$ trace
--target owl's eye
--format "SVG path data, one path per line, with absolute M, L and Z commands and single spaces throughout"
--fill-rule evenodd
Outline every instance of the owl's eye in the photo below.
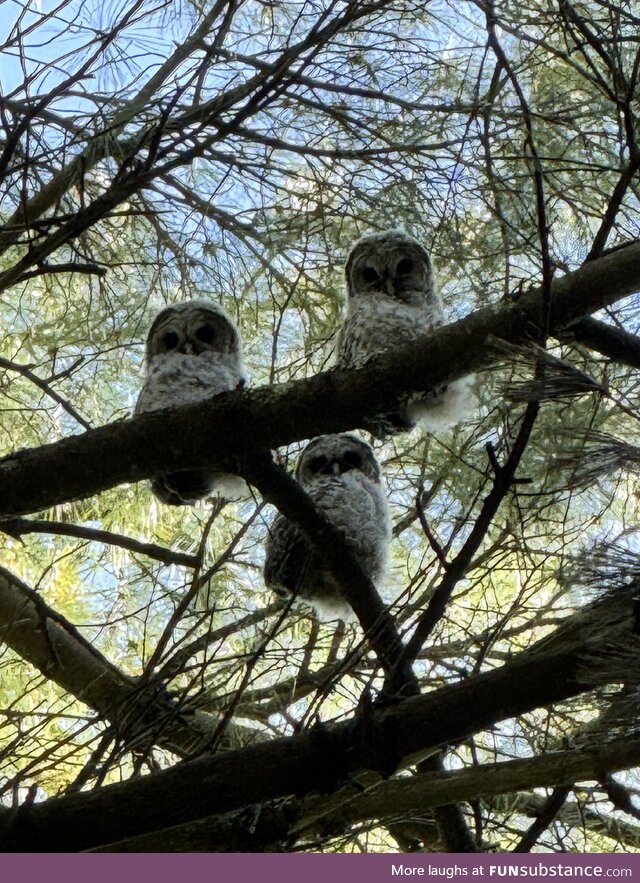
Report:
M 329 460 L 325 455 L 320 455 L 311 459 L 308 464 L 309 469 L 313 473 L 319 473 L 326 469 L 329 465 Z
M 361 468 L 362 464 L 362 458 L 360 454 L 356 451 L 346 451 L 342 458 L 342 463 L 350 469 L 357 469 Z
M 204 325 L 196 330 L 195 335 L 200 342 L 207 343 L 211 343 L 215 337 L 215 329 L 210 325 Z
M 364 281 L 368 283 L 373 283 L 379 281 L 379 275 L 375 269 L 371 266 L 365 266 L 362 271 L 362 276 Z
M 179 335 L 175 332 L 167 332 L 162 339 L 164 345 L 167 350 L 175 349 L 179 343 Z
M 414 267 L 414 262 L 409 258 L 403 258 L 398 264 L 396 268 L 397 275 L 408 275 L 413 271 Z

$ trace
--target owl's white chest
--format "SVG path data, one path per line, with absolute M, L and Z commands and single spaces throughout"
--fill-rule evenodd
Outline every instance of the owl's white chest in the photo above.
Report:
M 338 363 L 339 367 L 362 367 L 371 357 L 413 340 L 442 323 L 443 319 L 442 309 L 438 301 L 427 303 L 409 304 L 400 302 L 381 293 L 378 297 L 357 297 L 350 300 L 339 346 Z
M 214 394 L 229 390 L 236 389 L 243 379 L 243 370 L 237 354 L 204 353 L 200 355 L 177 353 L 169 353 L 153 357 L 149 366 L 147 377 L 136 405 L 136 413 L 165 408 L 181 404 L 194 403 Z

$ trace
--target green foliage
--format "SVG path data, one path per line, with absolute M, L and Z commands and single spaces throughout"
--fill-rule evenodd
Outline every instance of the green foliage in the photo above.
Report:
M 447 315 L 453 320 L 539 283 L 545 260 L 559 275 L 580 265 L 609 215 L 608 247 L 640 236 L 637 178 L 637 3 L 625 4 L 614 17 L 605 3 L 568 4 L 575 19 L 544 0 L 497 4 L 499 36 L 510 70 L 489 49 L 482 5 L 387 3 L 362 18 L 356 2 L 334 37 L 289 59 L 289 78 L 207 117 L 210 104 L 260 73 L 266 78 L 280 52 L 308 35 L 319 15 L 317 3 L 245 3 L 227 23 L 215 18 L 203 40 L 187 47 L 211 5 L 144 5 L 134 22 L 115 32 L 121 9 L 105 9 L 100 27 L 114 38 L 82 75 L 53 95 L 62 77 L 56 61 L 34 48 L 33 79 L 14 88 L 4 144 L 27 108 L 30 122 L 5 171 L 0 238 L 19 232 L 0 257 L 3 274 L 88 207 L 113 200 L 92 222 L 65 237 L 34 264 L 90 264 L 100 272 L 41 272 L 13 279 L 0 296 L 0 454 L 47 444 L 84 429 L 129 417 L 141 384 L 144 341 L 149 321 L 166 303 L 201 297 L 219 300 L 240 324 L 252 384 L 282 383 L 326 369 L 344 305 L 343 263 L 350 244 L 365 230 L 401 226 L 423 241 L 435 256 Z M 163 672 L 163 685 L 187 704 L 256 729 L 269 738 L 354 714 L 364 687 L 381 688 L 380 670 L 356 624 L 317 623 L 304 606 L 258 614 L 273 602 L 260 575 L 270 509 L 258 501 L 165 508 L 144 484 L 111 488 L 95 498 L 66 503 L 37 516 L 57 524 L 80 525 L 163 547 L 165 562 L 119 543 L 39 532 L 5 538 L 1 563 L 26 582 L 126 676 Z M 595 430 L 634 442 L 640 392 L 636 371 L 572 342 L 549 347 L 608 391 L 543 400 L 518 476 L 485 534 L 416 666 L 423 687 L 430 690 L 502 664 L 543 636 L 583 600 L 580 587 L 564 584 L 561 569 L 579 552 L 619 536 L 637 550 L 638 488 L 635 465 L 603 471 L 588 488 L 574 486 L 572 479 Z M 470 421 L 442 437 L 407 434 L 376 443 L 396 525 L 388 581 L 380 590 L 405 636 L 410 630 L 475 524 L 494 477 L 486 445 L 504 463 L 523 418 L 525 403 L 505 401 L 505 386 L 532 382 L 536 363 L 504 358 L 504 364 L 477 376 L 478 410 Z M 0 656 L 0 751 L 6 759 L 0 777 L 0 800 L 37 784 L 39 800 L 77 786 L 91 787 L 174 761 L 162 748 L 132 751 L 113 734 L 95 759 L 107 723 L 6 649 Z M 604 700 L 596 695 L 507 721 L 455 748 L 455 766 L 551 751 L 600 713 Z M 551 825 L 536 848 L 592 851 L 637 848 L 637 829 L 615 827 L 605 792 L 589 786 L 571 797 L 594 813 L 597 823 Z M 485 843 L 511 849 L 530 822 L 531 810 L 515 802 L 482 805 Z M 374 830 L 355 827 L 342 839 L 320 838 L 310 849 L 389 850 L 404 842 L 392 819 Z M 65 67 L 76 72 L 91 49 L 101 4 L 69 3 L 64 16 L 83 10 L 72 30 Z M 634 297 L 603 317 L 635 333 L 640 319 Z M 35 35 L 65 30 L 64 19 L 31 12 Z M 55 195 L 26 225 L 20 212 L 49 189 Z M 176 63 L 147 95 L 144 86 L 170 56 Z M 173 552 L 198 557 L 196 568 L 172 563 Z M 635 161 L 635 174 L 616 202 L 619 180 Z M 63 173 L 82 153 L 84 162 L 71 181 Z M 15 33 L 5 47 L 16 59 L 21 50 Z M 114 191 L 133 178 L 138 183 L 117 199 Z M 278 455 L 293 464 L 299 445 Z M 44 108 L 28 110 L 46 92 Z

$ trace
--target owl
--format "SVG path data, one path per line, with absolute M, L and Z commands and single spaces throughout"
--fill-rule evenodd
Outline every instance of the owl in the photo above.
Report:
M 373 357 L 404 343 L 408 343 L 443 324 L 444 316 L 433 265 L 429 254 L 416 239 L 402 231 L 390 230 L 365 235 L 356 242 L 349 253 L 345 267 L 348 295 L 346 317 L 339 336 L 336 366 L 340 368 L 362 367 Z M 473 403 L 472 378 L 466 377 L 433 390 L 414 395 L 397 413 L 386 415 L 373 425 L 374 434 L 383 436 L 389 432 L 410 429 L 418 423 L 427 431 L 438 432 L 452 427 L 466 415 Z
M 300 456 L 295 473 L 295 477 L 320 510 L 334 526 L 340 529 L 364 572 L 375 582 L 384 576 L 390 533 L 390 523 L 386 497 L 381 482 L 381 471 L 372 449 L 366 442 L 351 434 L 321 435 L 310 442 Z M 314 607 L 320 619 L 352 619 L 353 612 L 336 581 L 321 558 L 311 549 L 301 529 L 279 513 L 272 524 L 267 541 L 264 574 L 266 585 L 280 595 L 291 596 L 307 601 Z
M 236 325 L 219 305 L 213 302 L 193 300 L 168 306 L 157 315 L 149 330 L 146 346 L 146 378 L 135 407 L 136 414 L 197 402 L 224 391 L 241 388 L 245 383 L 241 341 Z M 215 492 L 232 499 L 244 494 L 247 485 L 238 477 L 204 468 L 181 471 L 154 478 L 151 485 L 153 493 L 162 502 L 175 505 L 188 505 Z

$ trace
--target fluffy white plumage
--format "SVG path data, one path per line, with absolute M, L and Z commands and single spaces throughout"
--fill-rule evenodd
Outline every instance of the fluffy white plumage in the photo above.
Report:
M 135 414 L 201 401 L 215 394 L 242 387 L 246 381 L 240 336 L 236 326 L 221 306 L 212 302 L 195 300 L 169 306 L 160 312 L 152 324 L 148 334 L 146 349 L 146 378 L 135 408 Z M 215 492 L 230 499 L 246 494 L 246 484 L 239 476 L 202 469 L 191 469 L 154 478 L 151 486 L 155 495 L 163 502 L 176 505 L 190 504 Z
M 390 531 L 390 522 L 386 497 L 381 482 L 380 469 L 371 446 L 352 434 L 321 435 L 311 441 L 302 453 L 297 465 L 295 476 L 321 512 L 343 533 L 364 572 L 375 582 L 381 580 L 385 573 Z M 353 612 L 333 577 L 320 557 L 313 552 L 301 531 L 280 513 L 272 524 L 266 546 L 265 581 L 268 587 L 285 596 L 294 596 L 311 604 L 321 620 L 352 619 Z
M 433 265 L 429 254 L 417 240 L 399 229 L 365 235 L 356 242 L 349 253 L 345 267 L 348 295 L 346 316 L 338 341 L 337 366 L 343 368 L 362 367 L 373 357 L 408 342 L 443 324 L 444 315 Z M 438 389 L 412 396 L 397 414 L 385 415 L 374 427 L 380 434 L 410 428 L 418 423 L 429 432 L 439 432 L 452 427 L 468 414 L 474 403 L 472 389 L 473 377 L 465 377 Z

